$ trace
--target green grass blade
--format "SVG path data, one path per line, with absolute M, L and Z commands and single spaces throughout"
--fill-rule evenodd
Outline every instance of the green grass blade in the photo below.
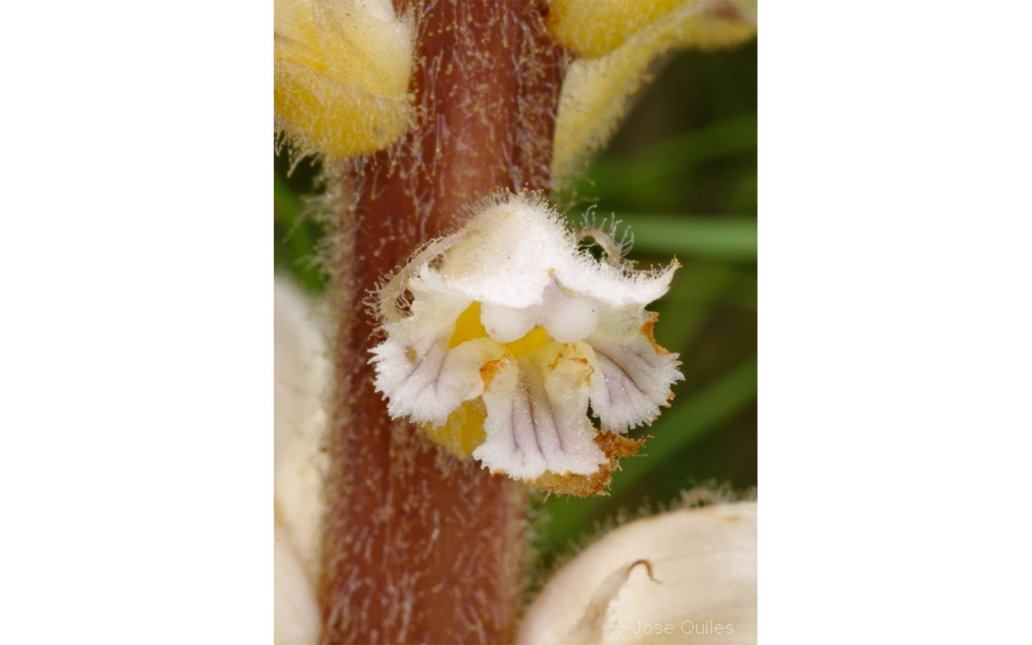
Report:
M 750 218 L 708 217 L 675 215 L 669 216 L 642 214 L 618 214 L 617 218 L 630 227 L 634 234 L 636 252 L 653 254 L 674 254 L 723 261 L 756 262 L 758 246 L 757 237 L 757 220 Z

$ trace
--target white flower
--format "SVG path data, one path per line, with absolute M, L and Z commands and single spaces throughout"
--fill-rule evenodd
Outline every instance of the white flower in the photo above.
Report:
M 405 417 L 421 425 L 431 438 L 460 456 L 472 456 L 494 472 L 530 482 L 542 488 L 582 495 L 603 492 L 618 457 L 633 454 L 641 443 L 620 436 L 635 427 L 651 422 L 672 397 L 670 385 L 681 378 L 677 357 L 656 344 L 651 333 L 657 316 L 643 307 L 666 293 L 677 262 L 658 272 L 635 272 L 617 262 L 598 261 L 577 246 L 577 239 L 563 225 L 559 216 L 538 200 L 525 196 L 511 196 L 488 205 L 455 233 L 427 245 L 381 289 L 379 303 L 386 339 L 373 349 L 377 388 L 387 399 L 392 418 Z M 599 433 L 588 415 L 588 404 L 602 426 Z
M 331 375 L 322 334 L 316 323 L 312 303 L 289 281 L 277 277 L 275 283 L 275 379 L 274 454 L 275 480 L 275 531 L 274 566 L 275 600 L 274 639 L 277 644 L 317 643 L 322 625 L 315 590 L 321 567 L 320 556 L 324 502 L 321 489 L 328 462 L 327 455 L 320 450 L 328 424 L 322 397 Z
M 757 503 L 741 502 L 701 508 L 679 510 L 639 520 L 617 528 L 590 546 L 556 573 L 533 601 L 522 620 L 516 643 L 544 645 L 552 644 L 669 643 L 748 644 L 757 641 Z

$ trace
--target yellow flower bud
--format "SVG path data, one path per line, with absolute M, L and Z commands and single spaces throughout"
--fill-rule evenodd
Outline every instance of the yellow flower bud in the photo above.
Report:
M 589 156 L 604 147 L 627 111 L 629 100 L 646 82 L 650 65 L 659 56 L 672 50 L 693 47 L 705 49 L 738 44 L 753 37 L 756 32 L 756 2 L 749 0 L 579 0 L 552 0 L 549 26 L 558 41 L 582 56 L 571 64 L 563 84 L 555 131 L 552 169 L 554 186 L 561 186 L 577 172 Z
M 593 58 L 605 55 L 624 43 L 629 36 L 673 11 L 680 5 L 697 3 L 695 0 L 619 0 L 551 0 L 547 26 L 558 43 L 571 50 L 579 56 Z
M 320 153 L 332 157 L 345 157 L 368 153 L 387 146 L 408 130 L 412 116 L 412 99 L 407 90 L 413 64 L 413 23 L 410 16 L 396 17 L 391 0 L 277 0 L 275 5 L 274 78 L 274 100 L 277 131 L 284 134 L 300 154 Z

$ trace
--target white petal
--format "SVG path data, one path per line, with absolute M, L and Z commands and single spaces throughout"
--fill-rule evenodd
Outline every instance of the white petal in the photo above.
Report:
M 555 275 L 560 284 L 569 291 L 595 299 L 615 308 L 631 305 L 645 306 L 663 296 L 668 290 L 675 271 L 680 265 L 675 261 L 659 272 L 638 271 L 632 272 L 598 261 L 584 254 L 570 257 L 564 265 L 556 269 Z
M 566 228 L 561 217 L 541 202 L 522 195 L 511 195 L 504 201 L 485 208 L 443 244 L 438 268 L 433 268 L 429 258 L 421 259 L 420 278 L 428 288 L 460 294 L 470 300 L 518 309 L 543 304 L 546 288 L 555 281 L 570 294 L 586 296 L 617 308 L 631 304 L 644 305 L 660 297 L 668 290 L 676 262 L 660 272 L 634 272 L 599 261 L 577 248 L 577 240 Z
M 542 645 L 553 643 L 715 643 L 756 643 L 757 605 L 756 569 L 757 561 L 757 508 L 754 501 L 688 510 L 679 510 L 633 522 L 610 532 L 562 568 L 534 600 L 521 623 L 516 643 Z M 645 567 L 632 565 L 642 560 L 649 562 L 655 580 L 651 579 Z
M 589 299 L 567 296 L 554 281 L 546 289 L 540 311 L 542 324 L 552 338 L 560 342 L 574 342 L 583 340 L 595 329 L 598 321 L 598 314 L 597 309 Z
M 499 345 L 486 338 L 474 339 L 448 350 L 449 335 L 421 340 L 407 347 L 390 338 L 373 350 L 378 367 L 375 385 L 377 390 L 388 396 L 388 411 L 393 418 L 406 416 L 418 423 L 428 422 L 437 425 L 444 424 L 450 414 L 464 402 L 480 396 L 484 390 L 480 372 L 481 366 L 499 357 L 504 351 Z
M 507 356 L 499 366 L 484 394 L 487 416 L 485 423 L 486 441 L 473 452 L 473 456 L 493 471 L 501 471 L 517 479 L 534 480 L 548 472 L 559 474 L 592 474 L 608 459 L 594 443 L 596 432 L 587 416 L 587 402 L 592 369 L 583 354 L 587 348 L 581 343 L 565 344 L 553 343 L 515 360 Z
M 313 586 L 306 573 L 290 539 L 288 532 L 276 524 L 275 529 L 274 568 L 274 640 L 275 644 L 294 645 L 318 644 L 321 630 L 321 618 Z
M 574 250 L 569 235 L 556 214 L 544 205 L 521 196 L 512 196 L 506 201 L 486 208 L 473 218 L 455 235 L 460 239 L 445 252 L 437 273 L 444 282 L 473 300 L 519 308 L 541 303 L 545 287 L 551 282 L 553 268 Z
M 324 510 L 322 491 L 323 478 L 328 468 L 328 456 L 321 450 L 328 423 L 324 400 L 331 374 L 322 333 L 314 321 L 313 305 L 293 284 L 278 277 L 275 283 L 275 329 L 274 394 L 275 474 L 274 487 L 277 515 L 309 577 L 314 580 L 319 576 L 321 529 Z
M 376 370 L 375 389 L 388 397 L 388 411 L 393 418 L 408 417 L 418 423 L 428 422 L 438 425 L 444 424 L 450 414 L 464 402 L 480 396 L 484 390 L 479 367 L 499 357 L 505 349 L 486 338 L 472 339 L 453 348 L 448 348 L 458 315 L 470 304 L 467 300 L 457 299 L 447 294 L 428 292 L 417 289 L 411 316 L 397 323 L 384 325 L 389 338 L 372 350 Z
M 515 308 L 502 305 L 486 304 L 482 306 L 481 321 L 491 338 L 501 343 L 512 342 L 522 337 L 538 326 L 544 327 L 553 339 L 560 342 L 576 342 L 584 339 L 596 328 L 598 316 L 596 308 L 590 299 L 569 296 L 564 293 L 554 280 L 546 286 L 542 296 L 542 304 L 520 308 Z
M 498 343 L 507 343 L 515 341 L 523 337 L 539 324 L 538 307 L 515 308 L 502 305 L 486 303 L 481 306 L 481 322 L 490 337 Z
M 586 341 L 593 349 L 593 364 L 599 369 L 601 377 L 593 380 L 591 398 L 592 411 L 600 420 L 603 428 L 616 432 L 623 432 L 643 424 L 650 424 L 671 397 L 671 384 L 684 378 L 678 369 L 679 362 L 677 353 L 667 353 L 656 345 L 651 337 L 651 314 L 640 309 L 625 309 L 620 311 L 607 310 L 602 313 L 598 328 Z

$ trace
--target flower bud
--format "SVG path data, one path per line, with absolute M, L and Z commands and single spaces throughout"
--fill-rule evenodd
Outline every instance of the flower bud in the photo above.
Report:
M 631 97 L 647 82 L 650 66 L 659 56 L 672 50 L 694 47 L 708 49 L 739 44 L 756 34 L 756 1 L 746 0 L 552 0 L 549 26 L 555 38 L 581 56 L 570 65 L 562 88 L 555 132 L 552 168 L 554 186 L 561 186 L 576 174 L 588 157 L 604 147 L 625 114 Z
M 757 507 L 755 502 L 738 503 L 674 511 L 642 519 L 617 528 L 594 543 L 560 569 L 531 603 L 521 624 L 517 642 L 523 644 L 695 643 L 720 644 L 756 643 L 757 615 Z
M 388 146 L 408 129 L 412 116 L 412 99 L 407 90 L 413 65 L 414 27 L 410 16 L 397 17 L 390 0 L 277 0 L 275 4 L 274 79 L 274 99 L 277 131 L 286 136 L 299 154 L 319 153 L 332 157 L 347 157 L 371 152 Z

